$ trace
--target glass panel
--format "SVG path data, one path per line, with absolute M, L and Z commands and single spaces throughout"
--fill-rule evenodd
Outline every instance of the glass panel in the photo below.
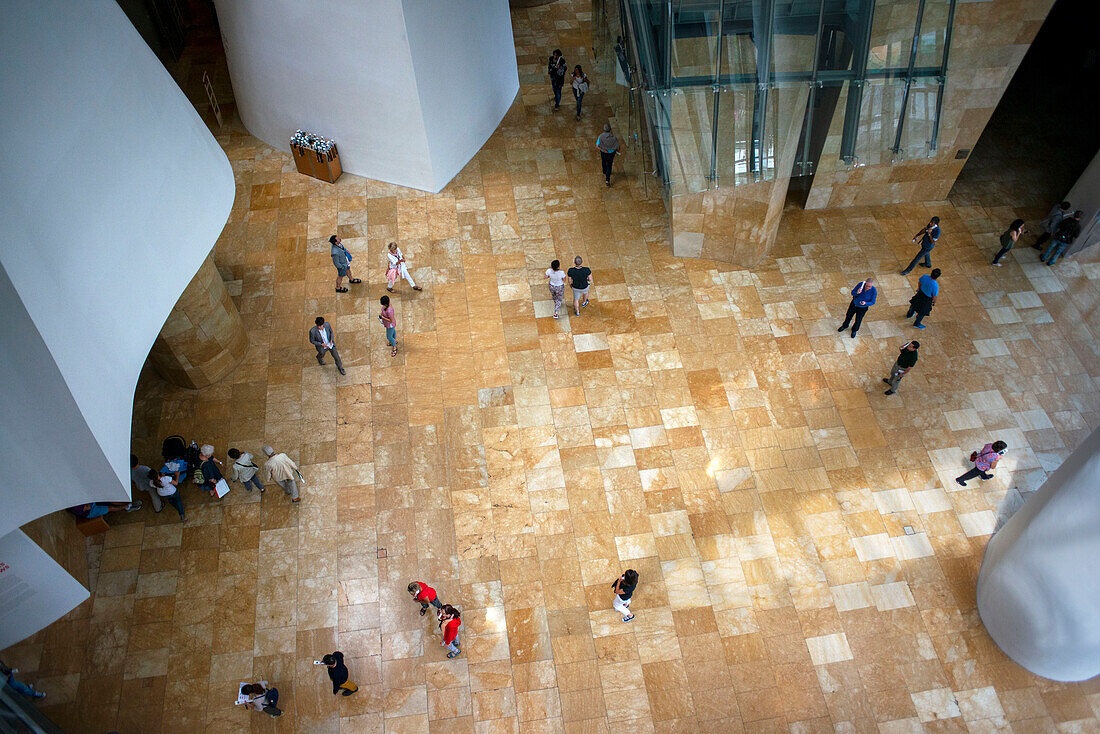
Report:
M 670 108 L 672 147 L 671 152 L 674 158 L 670 167 L 674 194 L 698 192 L 711 188 L 712 136 L 715 94 L 709 86 L 677 89 L 672 94 Z
M 637 43 L 639 58 L 646 86 L 651 89 L 667 88 L 669 84 L 666 72 L 667 59 L 665 52 L 668 46 L 668 17 L 667 13 L 668 3 L 657 0 L 630 0 L 629 9 Z
M 712 84 L 716 66 L 719 24 L 717 3 L 705 5 L 696 5 L 678 2 L 674 7 L 673 26 L 674 37 L 672 59 L 672 77 L 680 83 Z
M 918 6 L 917 0 L 877 0 L 874 5 L 874 14 L 870 38 L 870 49 L 868 59 L 868 70 L 876 70 L 907 67 L 911 50 Z
M 913 79 L 911 85 L 904 126 L 902 131 L 901 148 L 898 155 L 905 158 L 925 158 L 932 155 L 931 140 L 936 110 L 936 101 L 940 85 L 935 79 L 929 78 Z
M 834 125 L 833 136 L 836 146 L 839 146 L 842 118 L 835 113 L 842 109 L 846 94 L 847 82 L 822 84 L 814 93 L 812 106 L 806 111 L 806 121 L 802 131 L 792 175 L 808 175 L 814 173 L 817 163 L 821 160 L 826 142 Z M 835 147 L 831 154 L 836 158 L 837 152 Z
M 752 149 L 753 108 L 756 90 L 756 85 L 749 83 L 726 86 L 719 97 L 717 156 L 717 172 L 720 186 L 725 187 L 751 183 L 756 180 L 750 172 L 749 159 Z M 774 177 L 775 155 L 774 114 L 768 114 L 769 123 L 765 124 L 763 146 L 765 168 L 760 172 L 767 178 Z
M 667 187 L 673 177 L 673 173 L 670 169 L 671 151 L 671 128 L 669 112 L 669 103 L 671 96 L 668 92 L 650 92 L 643 95 L 646 114 L 651 130 L 655 158 L 654 165 L 663 183 Z
M 939 67 L 942 63 L 946 40 L 946 32 L 950 6 L 950 0 L 926 0 L 922 20 L 921 34 L 917 49 L 915 67 Z
M 855 149 L 855 165 L 873 165 L 890 162 L 893 156 L 892 149 L 896 133 L 896 126 L 901 104 L 904 88 L 903 82 L 894 79 L 888 80 L 877 79 L 864 82 Z
M 725 21 L 723 25 L 724 37 L 722 47 L 722 57 L 720 67 L 720 75 L 727 76 L 756 75 L 756 50 L 752 38 L 752 21 L 751 12 L 747 13 L 747 19 L 742 17 L 746 15 L 745 7 L 751 11 L 751 5 L 739 3 L 729 3 L 725 8 Z M 747 81 L 743 78 L 737 81 Z

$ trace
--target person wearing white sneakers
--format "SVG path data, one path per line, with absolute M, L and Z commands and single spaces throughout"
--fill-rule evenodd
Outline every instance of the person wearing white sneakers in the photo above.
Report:
M 558 319 L 560 316 L 560 310 L 564 295 L 566 273 L 560 269 L 560 262 L 556 259 L 551 262 L 550 267 L 545 273 L 554 305 L 554 309 L 553 318 Z
M 636 616 L 629 609 L 633 593 L 638 583 L 639 575 L 634 569 L 627 569 L 612 585 L 615 594 L 613 598 L 613 608 L 623 615 L 621 621 L 626 622 L 632 621 Z

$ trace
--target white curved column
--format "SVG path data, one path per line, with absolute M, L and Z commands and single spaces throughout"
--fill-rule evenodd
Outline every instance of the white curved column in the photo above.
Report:
M 129 498 L 129 451 L 134 389 L 144 361 L 172 308 L 212 248 L 227 219 L 234 197 L 234 176 L 225 155 L 177 85 L 113 0 L 10 0 L 0 28 L 0 216 L 0 385 L 0 468 L 0 536 L 46 513 L 84 502 Z
M 1060 681 L 1081 681 L 1100 674 L 1100 626 L 1096 623 L 1100 604 L 1100 429 L 1092 433 L 993 537 L 987 547 L 977 583 L 977 602 L 981 618 L 994 641 L 1009 657 L 1034 674 Z
M 520 89 L 508 0 L 334 0 L 321 4 L 300 0 L 215 0 L 236 103 L 243 122 L 251 133 L 279 150 L 288 151 L 290 137 L 299 127 L 337 141 L 343 171 L 437 193 L 467 164 L 497 127 Z

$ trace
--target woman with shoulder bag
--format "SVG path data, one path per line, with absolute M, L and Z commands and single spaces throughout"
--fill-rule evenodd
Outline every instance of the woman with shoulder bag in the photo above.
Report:
M 572 74 L 572 87 L 574 96 L 577 102 L 576 113 L 576 119 L 580 121 L 583 97 L 589 90 L 589 82 L 588 78 L 583 71 L 581 65 L 576 65 Z

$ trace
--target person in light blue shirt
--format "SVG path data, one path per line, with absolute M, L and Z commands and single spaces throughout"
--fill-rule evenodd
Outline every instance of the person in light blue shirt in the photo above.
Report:
M 852 300 L 849 305 L 844 321 L 837 331 L 842 333 L 852 322 L 851 337 L 855 338 L 868 308 L 876 302 L 877 294 L 873 279 L 869 277 L 856 285 L 851 291 Z
M 906 315 L 907 319 L 915 314 L 916 318 L 913 325 L 916 329 L 923 329 L 927 327 L 921 322 L 930 312 L 936 301 L 939 291 L 939 284 L 936 282 L 941 274 L 940 268 L 934 268 L 930 274 L 923 275 L 919 278 L 917 291 L 910 301 L 910 308 Z

